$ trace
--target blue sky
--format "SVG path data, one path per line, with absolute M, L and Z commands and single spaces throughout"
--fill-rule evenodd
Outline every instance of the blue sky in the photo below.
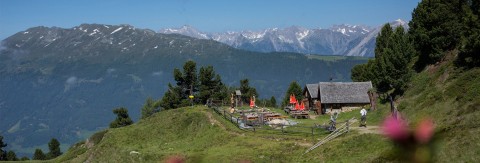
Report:
M 310 28 L 327 28 L 335 24 L 348 24 L 376 26 L 398 19 L 409 21 L 411 17 L 411 13 L 420 0 L 342 0 L 338 1 L 328 0 L 194 0 L 148 0 L 142 1 L 134 0 L 17 0 L 0 0 L 0 39 L 2 40 L 9 36 L 32 27 L 39 26 L 70 28 L 85 23 L 93 23 L 117 25 L 122 24 L 129 24 L 139 28 L 148 28 L 156 31 L 161 28 L 178 27 L 185 25 L 190 25 L 202 31 L 209 32 L 218 32 L 248 30 L 258 30 L 275 27 L 283 28 L 294 25 Z

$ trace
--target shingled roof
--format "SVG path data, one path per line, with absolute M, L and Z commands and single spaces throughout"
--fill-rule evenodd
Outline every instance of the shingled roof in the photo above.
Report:
M 372 82 L 320 82 L 319 85 L 320 94 L 320 98 L 322 103 L 368 103 L 370 102 L 368 94 L 368 90 L 372 88 Z
M 306 90 L 304 91 L 308 91 L 308 92 L 310 95 L 310 97 L 315 99 L 318 98 L 318 85 L 320 84 L 306 84 Z

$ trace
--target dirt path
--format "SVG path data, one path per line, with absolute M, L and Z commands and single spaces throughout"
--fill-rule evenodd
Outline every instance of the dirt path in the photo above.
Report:
M 360 134 L 382 134 L 381 129 L 379 126 L 368 126 L 367 124 L 367 127 L 358 127 L 359 123 L 360 122 L 356 119 L 353 120 L 349 122 L 353 123 L 351 124 L 353 125 L 349 128 L 352 130 L 356 130 L 359 131 Z
M 221 123 L 215 119 L 210 111 L 205 111 L 204 113 L 207 115 L 208 119 L 212 125 L 217 125 L 222 129 L 228 133 L 233 134 L 231 135 L 241 136 L 245 136 L 245 134 L 243 133 L 239 133 L 229 130 L 227 130 L 225 126 Z
M 368 126 L 366 127 L 350 127 L 350 129 L 355 130 L 356 130 L 361 134 L 381 134 L 382 132 L 381 133 L 381 128 L 378 126 Z
M 216 125 L 215 124 L 217 125 L 224 130 L 226 130 L 225 126 L 219 122 L 214 118 L 213 117 L 212 113 L 208 111 L 205 111 L 206 116 L 207 114 L 208 119 L 212 125 Z

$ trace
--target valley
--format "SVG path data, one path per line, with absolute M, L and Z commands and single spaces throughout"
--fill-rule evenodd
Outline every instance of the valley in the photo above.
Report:
M 335 81 L 350 81 L 350 69 L 355 65 L 366 62 L 369 58 L 332 56 L 326 57 L 311 57 L 295 53 L 262 53 L 239 50 L 212 40 L 203 40 L 175 34 L 159 34 L 147 29 L 139 29 L 126 25 L 83 24 L 70 29 L 39 27 L 34 27 L 18 33 L 2 41 L 0 55 L 0 86 L 3 93 L 0 94 L 0 114 L 2 118 L 0 129 L 13 150 L 21 154 L 33 153 L 34 148 L 46 148 L 46 142 L 54 136 L 66 146 L 84 139 L 96 131 L 105 129 L 114 117 L 112 110 L 117 107 L 127 107 L 134 121 L 140 118 L 140 109 L 147 97 L 160 98 L 167 89 L 168 83 L 173 83 L 173 68 L 179 68 L 186 60 L 193 60 L 200 66 L 212 65 L 222 77 L 222 81 L 228 86 L 238 86 L 241 79 L 249 78 L 252 86 L 256 87 L 262 99 L 274 96 L 279 100 L 290 82 L 295 80 L 300 83 L 309 83 L 328 80 L 333 77 Z

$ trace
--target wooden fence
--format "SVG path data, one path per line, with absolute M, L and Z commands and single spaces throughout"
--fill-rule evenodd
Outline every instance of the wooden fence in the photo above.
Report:
M 247 125 L 243 120 L 236 116 L 221 108 L 221 106 L 215 104 L 211 104 L 208 106 L 218 114 L 226 119 L 239 128 L 246 131 L 251 131 L 255 132 L 260 130 L 264 130 L 269 133 L 278 134 L 287 134 L 312 136 L 313 137 L 316 135 L 324 135 L 329 132 L 325 128 L 329 126 L 322 126 L 318 125 L 314 126 L 297 125 L 275 124 L 262 124 L 258 122 L 255 123 L 254 121 L 252 125 Z

